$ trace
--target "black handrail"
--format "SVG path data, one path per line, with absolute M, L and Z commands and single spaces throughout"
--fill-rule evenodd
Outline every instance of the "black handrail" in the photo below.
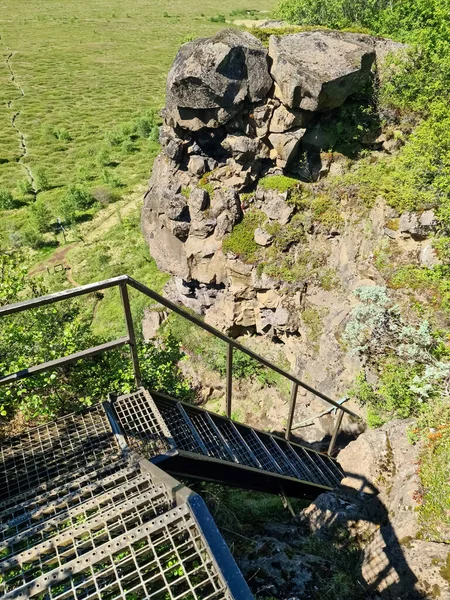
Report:
M 286 439 L 290 437 L 293 419 L 299 387 L 300 387 L 320 398 L 340 411 L 337 416 L 336 425 L 329 452 L 333 449 L 335 439 L 341 424 L 343 412 L 356 419 L 361 419 L 357 414 L 333 400 L 318 390 L 300 380 L 300 379 L 247 348 L 197 317 L 189 313 L 179 306 L 127 275 L 122 275 L 110 279 L 70 289 L 40 297 L 0 307 L 0 317 L 9 315 L 113 287 L 120 286 L 121 295 L 127 329 L 127 337 L 118 339 L 99 347 L 87 349 L 65 357 L 0 377 L 0 385 L 72 362 L 91 356 L 95 353 L 102 352 L 126 343 L 130 348 L 136 387 L 141 386 L 141 376 L 135 337 L 128 296 L 128 285 L 213 335 L 227 344 L 226 410 L 227 416 L 231 418 L 232 396 L 232 379 L 233 349 L 242 352 L 261 364 L 291 381 L 292 387 L 286 431 Z

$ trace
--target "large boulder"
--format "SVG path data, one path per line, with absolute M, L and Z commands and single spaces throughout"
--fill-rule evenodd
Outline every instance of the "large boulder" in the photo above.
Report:
M 358 40 L 349 38 L 336 32 L 314 31 L 282 36 L 271 36 L 269 43 L 269 55 L 272 60 L 271 74 L 277 85 L 281 101 L 290 108 L 299 108 L 310 111 L 323 111 L 333 109 L 341 105 L 352 94 L 360 89 L 370 76 L 372 65 L 375 59 L 375 52 L 372 47 Z
M 166 92 L 166 118 L 168 123 L 172 125 L 178 124 L 187 129 L 195 131 L 204 127 L 218 127 L 231 119 L 240 109 L 245 101 L 258 102 L 265 98 L 273 83 L 268 70 L 267 52 L 259 41 L 249 33 L 230 29 L 225 29 L 211 38 L 203 38 L 184 44 L 180 49 L 168 76 Z

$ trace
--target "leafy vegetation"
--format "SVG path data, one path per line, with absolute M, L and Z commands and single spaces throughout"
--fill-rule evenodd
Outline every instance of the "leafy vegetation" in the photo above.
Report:
M 258 251 L 261 247 L 254 241 L 254 235 L 255 229 L 259 227 L 265 220 L 265 215 L 260 211 L 251 208 L 244 216 L 241 222 L 234 226 L 233 230 L 224 240 L 222 246 L 223 253 L 231 252 L 237 255 L 243 260 L 247 262 L 254 262 Z
M 126 350 L 114 350 L 92 358 L 31 377 L 0 388 L 0 407 L 8 416 L 20 411 L 25 417 L 36 419 L 54 416 L 84 406 L 88 406 L 110 392 L 127 392 L 133 388 L 133 376 L 130 358 Z M 30 366 L 70 354 L 81 349 L 98 345 L 107 340 L 94 334 L 91 329 L 89 311 L 92 307 L 92 298 L 88 304 L 77 300 L 65 301 L 3 318 L 0 323 L 0 367 L 3 373 L 15 372 Z M 140 344 L 139 351 L 143 380 L 148 387 L 186 399 L 192 396 L 191 388 L 179 370 L 178 363 L 183 357 L 179 344 L 172 337 L 167 337 L 163 345 Z M 44 294 L 48 291 L 40 278 L 29 278 L 26 269 L 21 265 L 23 256 L 16 253 L 1 253 L 0 258 L 0 304 L 4 305 L 32 296 Z

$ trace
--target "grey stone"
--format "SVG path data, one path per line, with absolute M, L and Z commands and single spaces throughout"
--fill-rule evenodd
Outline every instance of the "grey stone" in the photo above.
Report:
M 399 229 L 400 233 L 406 233 L 415 239 L 424 239 L 436 231 L 437 221 L 433 210 L 427 210 L 420 214 L 415 212 L 405 212 L 400 216 L 399 223 Z
M 289 109 L 282 104 L 274 110 L 272 117 L 270 121 L 269 129 L 271 133 L 283 133 L 297 127 L 305 127 L 311 118 L 312 114 L 305 111 Z
M 144 310 L 144 315 L 142 323 L 142 332 L 144 340 L 147 342 L 157 336 L 159 329 L 161 325 L 168 315 L 165 311 L 151 309 L 146 307 Z
M 194 212 L 204 211 L 208 207 L 209 203 L 209 195 L 207 191 L 203 189 L 196 187 L 197 188 L 191 189 L 189 197 L 188 203 Z
M 239 162 L 246 163 L 253 162 L 260 154 L 262 150 L 262 145 L 259 139 L 253 138 L 253 139 L 244 135 L 228 135 L 222 143 L 223 148 L 231 152 L 234 159 Z
M 190 130 L 197 130 L 203 127 L 217 127 L 229 121 L 240 109 L 245 101 L 256 102 L 263 100 L 273 83 L 268 71 L 267 52 L 259 41 L 249 33 L 237 30 L 228 29 L 220 32 L 211 38 L 203 38 L 184 44 L 179 51 L 168 76 L 166 91 L 166 117 L 170 125 L 177 123 Z
M 277 165 L 283 168 L 287 166 L 296 156 L 299 144 L 305 133 L 305 129 L 300 128 L 284 133 L 273 133 L 269 135 L 269 140 L 276 152 L 277 158 Z
M 287 203 L 288 192 L 279 192 L 276 190 L 264 190 L 258 189 L 256 195 L 256 201 L 257 207 L 263 211 L 269 219 L 278 221 L 281 225 L 286 225 L 289 221 L 294 211 L 294 207 Z
M 319 111 L 330 110 L 339 106 L 352 94 L 359 90 L 369 80 L 372 65 L 375 59 L 375 51 L 367 44 L 357 40 L 347 38 L 337 32 L 315 31 L 282 36 L 271 36 L 269 42 L 269 55 L 272 60 L 271 73 L 280 90 L 283 103 L 291 108 L 299 108 L 311 111 Z
M 441 260 L 439 259 L 433 246 L 431 241 L 427 241 L 423 243 L 420 253 L 419 257 L 420 265 L 428 268 L 432 268 L 437 265 L 441 264 Z
M 254 239 L 257 244 L 263 246 L 267 246 L 271 244 L 273 240 L 273 235 L 268 233 L 268 232 L 261 228 L 257 228 L 254 233 Z
M 169 190 L 163 197 L 164 207 L 164 211 L 168 218 L 172 220 L 187 220 L 183 218 L 189 213 L 188 208 L 186 200 L 183 195 L 179 194 L 171 194 Z
M 206 170 L 206 163 L 204 158 L 196 155 L 192 155 L 190 159 L 189 158 L 188 168 L 191 173 L 197 176 L 200 176 L 204 174 Z

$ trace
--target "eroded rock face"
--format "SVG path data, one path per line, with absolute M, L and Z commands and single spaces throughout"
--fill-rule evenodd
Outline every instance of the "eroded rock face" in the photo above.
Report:
M 360 89 L 369 79 L 378 41 L 368 36 L 330 32 L 312 32 L 272 39 L 269 52 L 251 34 L 233 30 L 225 30 L 211 38 L 205 38 L 183 45 L 176 58 L 167 81 L 167 102 L 160 134 L 161 154 L 155 162 L 142 214 L 142 229 L 159 269 L 176 277 L 171 296 L 204 315 L 207 321 L 230 333 L 247 331 L 282 337 L 295 370 L 320 381 L 326 390 L 336 392 L 334 377 L 328 376 L 322 367 L 324 361 L 341 370 L 342 352 L 331 334 L 349 312 L 349 300 L 338 289 L 327 296 L 326 306 L 316 307 L 309 276 L 317 267 L 298 268 L 288 284 L 277 274 L 270 276 L 259 269 L 236 250 L 224 249 L 223 242 L 248 211 L 260 214 L 250 238 L 257 248 L 283 253 L 292 248 L 289 269 L 305 263 L 305 256 L 324 255 L 323 268 L 337 270 L 344 289 L 353 290 L 362 275 L 350 264 L 359 252 L 369 253 L 368 245 L 377 243 L 385 228 L 378 226 L 378 216 L 372 217 L 373 235 L 344 231 L 343 225 L 322 226 L 299 214 L 302 209 L 294 201 L 295 190 L 282 191 L 257 185 L 262 177 L 287 173 L 292 169 L 308 183 L 338 168 L 341 174 L 346 168 L 345 157 L 321 159 L 321 151 L 330 147 L 334 108 L 345 102 L 348 95 Z M 320 321 L 314 333 L 301 312 L 306 308 L 317 314 L 313 319 Z M 364 265 L 364 278 L 376 281 L 377 271 L 370 265 Z M 315 356 L 321 339 L 328 340 L 327 349 Z M 286 244 L 279 249 L 276 242 L 286 234 Z M 429 253 L 423 253 L 423 261 L 431 261 Z M 312 334 L 318 339 L 312 342 L 308 339 Z
M 267 52 L 256 38 L 248 33 L 233 29 L 220 32 L 212 38 L 195 40 L 182 46 L 169 73 L 166 91 L 166 119 L 172 125 L 179 125 L 193 131 L 206 127 L 219 127 L 231 119 L 240 109 L 245 101 L 256 102 L 265 98 L 273 83 L 268 72 Z
M 297 108 L 310 111 L 319 111 L 330 110 L 339 106 L 352 94 L 359 90 L 368 81 L 375 58 L 375 52 L 369 45 L 334 32 L 315 31 L 283 36 L 270 36 L 269 53 L 272 60 L 271 75 L 277 84 L 281 101 L 290 108 Z

